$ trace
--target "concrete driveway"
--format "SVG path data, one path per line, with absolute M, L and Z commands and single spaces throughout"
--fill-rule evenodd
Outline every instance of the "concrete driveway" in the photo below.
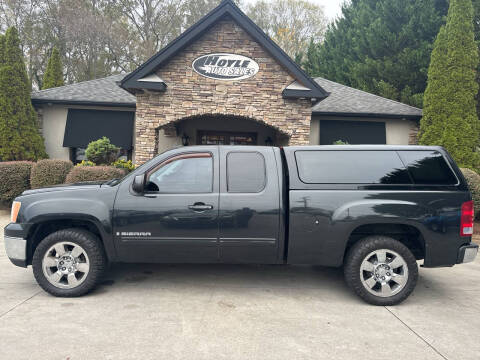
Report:
M 36 285 L 30 268 L 24 269 L 13 266 L 6 257 L 2 240 L 0 247 L 0 359 L 263 359 L 480 359 L 480 261 L 448 269 L 420 269 L 420 279 L 416 290 L 408 300 L 399 306 L 386 308 L 366 305 L 350 292 L 344 284 L 341 270 L 315 267 L 277 266 L 181 265 L 114 265 L 101 286 L 88 296 L 72 299 L 55 298 L 45 293 Z M 9 218 L 4 215 L 0 217 L 0 229 L 7 224 Z

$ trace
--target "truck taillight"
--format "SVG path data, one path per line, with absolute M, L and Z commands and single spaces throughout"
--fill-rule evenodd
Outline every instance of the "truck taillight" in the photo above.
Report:
M 471 236 L 473 233 L 474 210 L 474 206 L 473 201 L 467 201 L 462 204 L 461 209 L 461 214 L 460 235 L 463 236 Z

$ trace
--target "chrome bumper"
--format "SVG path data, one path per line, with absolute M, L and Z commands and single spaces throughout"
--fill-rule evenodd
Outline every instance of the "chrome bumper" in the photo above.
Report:
M 4 242 L 7 255 L 12 262 L 18 262 L 22 261 L 22 262 L 26 261 L 27 255 L 27 240 L 22 238 L 16 237 L 4 236 Z
M 458 253 L 457 264 L 464 263 L 473 262 L 475 259 L 477 255 L 479 246 L 475 244 L 471 244 L 467 245 L 461 246 Z

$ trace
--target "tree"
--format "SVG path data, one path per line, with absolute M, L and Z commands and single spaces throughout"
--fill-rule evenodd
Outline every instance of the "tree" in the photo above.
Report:
M 307 49 L 311 38 L 316 42 L 322 42 L 326 29 L 327 21 L 322 7 L 316 5 L 304 0 L 259 0 L 247 8 L 247 15 L 273 39 L 290 57 L 298 59 L 300 54 L 304 53 Z
M 22 52 L 20 48 L 20 42 L 17 30 L 13 27 L 7 30 L 4 40 L 3 63 L 0 67 L 0 160 L 4 161 L 13 160 L 35 160 L 47 157 L 42 137 L 37 126 L 37 118 L 30 99 L 30 84 L 27 75 Z
M 474 39 L 473 8 L 471 0 L 450 0 L 446 25 L 442 27 L 436 39 L 428 73 L 428 83 L 424 98 L 424 115 L 421 121 L 420 143 L 427 145 L 440 145 L 445 147 L 459 164 L 468 167 L 479 167 L 479 157 L 476 151 L 479 144 L 480 125 L 476 110 L 476 95 L 478 91 L 478 85 L 476 81 L 476 72 L 478 65 L 478 48 Z
M 322 76 L 334 81 L 416 106 L 421 106 L 422 95 L 425 89 L 429 59 L 434 40 L 444 20 L 448 4 L 447 0 L 353 0 L 342 6 L 342 16 L 329 26 L 323 43 L 316 41 L 310 45 L 304 67 L 311 76 Z
M 63 73 L 63 69 L 58 49 L 55 46 L 52 51 L 51 56 L 49 59 L 45 73 L 44 73 L 42 89 L 45 89 L 62 86 L 64 85 Z

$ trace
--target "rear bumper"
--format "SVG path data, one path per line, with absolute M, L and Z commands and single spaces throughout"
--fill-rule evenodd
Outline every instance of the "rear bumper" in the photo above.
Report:
M 469 243 L 471 244 L 461 246 L 458 251 L 457 264 L 466 263 L 474 261 L 477 255 L 479 246 L 477 244 Z
M 16 265 L 23 267 L 27 267 L 27 242 L 26 235 L 28 227 L 23 224 L 12 223 L 5 227 L 4 232 L 4 244 L 7 255 L 11 262 Z

